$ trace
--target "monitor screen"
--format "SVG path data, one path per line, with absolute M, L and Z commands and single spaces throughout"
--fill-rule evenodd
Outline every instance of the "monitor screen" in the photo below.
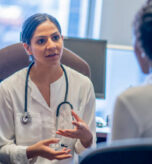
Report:
M 97 98 L 105 98 L 105 89 L 106 71 L 106 48 L 107 42 L 104 40 L 83 39 L 81 39 L 83 38 L 64 38 L 64 46 L 69 49 L 71 50 L 81 57 L 89 64 L 91 71 L 91 79 L 94 86 L 95 92 Z

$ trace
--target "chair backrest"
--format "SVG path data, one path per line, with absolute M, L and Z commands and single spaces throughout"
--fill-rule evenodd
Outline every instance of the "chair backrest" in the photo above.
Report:
M 88 153 L 83 156 L 80 162 L 80 164 L 151 164 L 152 162 L 152 139 L 145 139 L 147 140 L 141 139 L 137 139 L 139 140 L 122 141 L 116 142 L 110 145 L 101 145 L 101 147 Z
M 16 43 L 18 44 L 13 44 L 4 48 L 0 50 L 0 81 L 1 81 L 9 76 L 15 72 L 29 65 L 30 61 L 29 62 L 29 58 L 24 49 L 22 43 Z M 90 69 L 90 68 L 87 62 L 80 57 L 78 55 L 71 51 L 66 48 L 64 48 L 62 57 L 61 62 L 62 63 L 72 68 L 85 75 L 89 77 L 91 76 Z

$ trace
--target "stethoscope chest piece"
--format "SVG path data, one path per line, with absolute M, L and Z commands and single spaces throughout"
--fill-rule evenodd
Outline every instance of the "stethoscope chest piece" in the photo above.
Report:
M 21 123 L 26 124 L 31 122 L 31 117 L 29 113 L 27 112 L 26 112 L 22 115 L 21 119 Z

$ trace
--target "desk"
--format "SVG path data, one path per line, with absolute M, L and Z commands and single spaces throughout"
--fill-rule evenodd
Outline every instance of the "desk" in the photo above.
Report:
M 110 128 L 108 127 L 104 127 L 102 128 L 96 128 L 96 129 L 97 143 L 106 141 L 107 137 L 107 136 L 110 132 Z

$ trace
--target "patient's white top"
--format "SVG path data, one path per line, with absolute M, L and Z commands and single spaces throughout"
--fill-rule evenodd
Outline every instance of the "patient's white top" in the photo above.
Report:
M 147 138 L 152 137 L 152 74 L 150 74 L 146 80 L 146 81 L 143 86 L 133 87 L 128 89 L 119 96 L 118 97 L 116 101 L 114 110 L 113 114 L 112 125 L 110 140 L 128 139 L 139 138 Z

